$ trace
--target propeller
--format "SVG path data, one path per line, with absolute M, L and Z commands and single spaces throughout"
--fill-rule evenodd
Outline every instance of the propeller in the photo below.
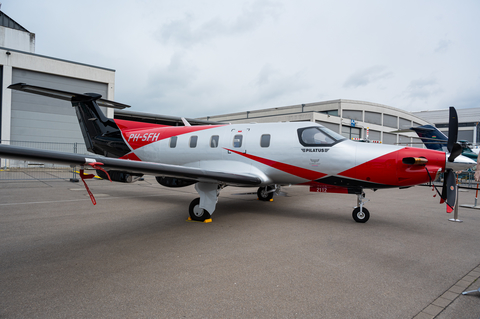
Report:
M 462 146 L 457 142 L 458 132 L 458 118 L 457 113 L 454 107 L 449 107 L 449 128 L 448 135 L 447 148 L 450 154 L 447 160 L 450 162 L 454 162 L 455 158 L 457 158 L 462 152 Z M 454 209 L 456 201 L 457 190 L 456 177 L 455 172 L 451 169 L 446 169 L 444 175 L 444 179 L 440 203 L 446 202 L 447 209 L 447 213 L 451 213 Z
M 449 107 L 449 126 L 448 137 L 447 148 L 450 153 L 448 160 L 449 162 L 453 162 L 462 152 L 462 146 L 457 142 L 458 132 L 458 118 L 457 113 L 454 107 Z
M 454 209 L 456 201 L 457 190 L 456 177 L 455 172 L 451 169 L 447 169 L 444 174 L 444 179 L 441 197 L 440 203 L 446 202 L 446 209 L 447 213 L 451 213 Z

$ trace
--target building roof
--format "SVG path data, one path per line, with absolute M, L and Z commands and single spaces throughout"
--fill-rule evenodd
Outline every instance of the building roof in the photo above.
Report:
M 449 109 L 441 109 L 437 110 L 425 111 L 416 112 L 412 112 L 414 115 L 424 119 L 432 123 L 437 124 L 444 123 L 448 123 L 449 113 Z M 459 123 L 463 123 L 480 122 L 480 108 L 466 108 L 464 109 L 456 109 L 458 117 Z
M 7 15 L 4 12 L 0 11 L 0 26 L 13 29 L 22 31 L 30 33 L 29 31 L 22 26 Z

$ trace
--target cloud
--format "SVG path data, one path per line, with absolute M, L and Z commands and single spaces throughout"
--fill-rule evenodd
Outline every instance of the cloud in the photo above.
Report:
M 348 88 L 352 87 L 355 88 L 368 85 L 372 83 L 387 79 L 393 77 L 393 73 L 391 71 L 387 71 L 385 66 L 375 65 L 377 66 L 372 66 L 368 68 L 357 71 L 347 78 L 343 86 L 344 88 Z
M 451 96 L 443 101 L 442 102 L 443 107 L 454 106 L 457 108 L 476 108 L 480 107 L 480 92 L 477 87 L 473 86 L 468 88 L 463 88 L 456 93 L 456 94 Z M 477 83 L 473 83 L 473 85 L 478 85 L 480 81 L 477 81 Z
M 412 101 L 419 100 L 428 100 L 432 95 L 437 95 L 443 91 L 435 78 L 432 78 L 426 79 L 420 79 L 411 81 L 410 83 L 404 92 L 405 96 Z
M 154 69 L 150 75 L 149 83 L 148 86 L 150 91 L 149 94 L 159 97 L 165 96 L 168 92 L 175 91 L 180 91 L 190 86 L 194 80 L 198 71 L 193 65 L 187 65 L 181 53 L 177 53 L 172 56 L 169 64 L 167 66 Z
M 161 26 L 157 33 L 157 38 L 164 45 L 172 43 L 185 48 L 188 48 L 200 43 L 204 43 L 219 37 L 227 37 L 250 32 L 256 30 L 266 19 L 271 18 L 276 19 L 280 5 L 276 2 L 265 0 L 257 0 L 250 6 L 245 6 L 240 14 L 235 18 L 230 20 L 226 20 L 216 16 L 198 24 L 197 19 L 194 15 L 187 13 L 183 18 L 171 21 Z
M 453 41 L 443 39 L 439 41 L 435 50 L 436 53 L 445 53 L 449 48 L 452 42 Z
M 284 74 L 280 69 L 274 68 L 270 63 L 266 63 L 261 69 L 253 82 L 253 85 L 256 91 L 256 96 L 255 98 L 264 103 L 275 100 L 280 102 L 283 96 L 292 94 L 294 92 L 301 91 L 307 89 L 309 86 L 303 77 L 303 72 L 299 71 L 292 74 Z

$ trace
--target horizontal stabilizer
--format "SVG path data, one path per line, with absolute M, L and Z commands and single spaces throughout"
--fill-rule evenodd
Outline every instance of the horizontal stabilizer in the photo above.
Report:
M 81 98 L 83 97 L 88 98 L 92 98 L 92 96 L 85 94 L 75 93 L 53 89 L 42 87 L 30 85 L 23 83 L 17 83 L 9 86 L 8 88 L 15 90 L 26 92 L 30 93 L 49 97 L 63 100 L 71 102 L 74 98 Z M 128 105 L 100 98 L 99 97 L 96 101 L 99 106 L 108 107 L 112 108 L 119 109 L 129 108 L 131 106 Z

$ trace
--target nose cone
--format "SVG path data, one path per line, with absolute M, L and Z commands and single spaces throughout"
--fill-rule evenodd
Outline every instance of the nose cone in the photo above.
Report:
M 455 158 L 454 162 L 449 162 L 448 159 L 449 154 L 446 154 L 446 166 L 445 164 L 446 169 L 451 169 L 454 171 L 460 171 L 465 170 L 474 166 L 478 163 L 477 162 L 465 156 L 461 155 Z

